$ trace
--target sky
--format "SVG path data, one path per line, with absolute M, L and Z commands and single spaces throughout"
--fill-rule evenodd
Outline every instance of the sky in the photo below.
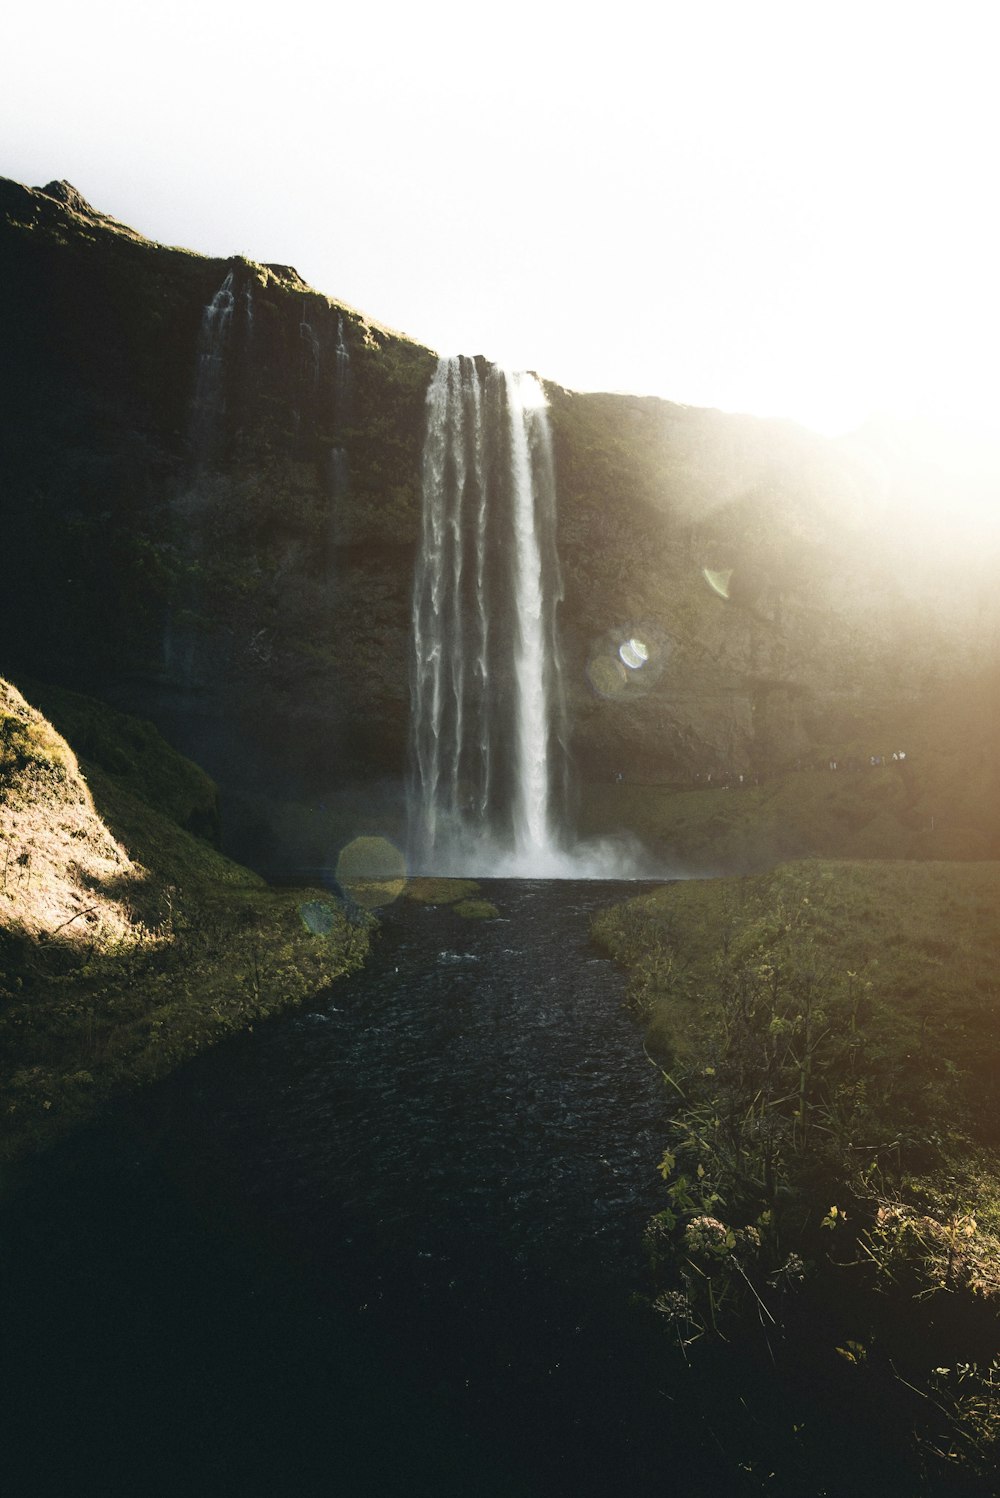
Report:
M 58 0 L 55 5 L 6 7 L 0 37 L 7 64 L 0 100 L 0 173 L 34 186 L 65 177 L 93 204 L 153 238 L 210 254 L 292 264 L 317 289 L 443 352 L 480 353 L 579 389 L 631 390 L 694 405 L 791 418 L 832 435 L 886 414 L 918 431 L 931 420 L 968 435 L 968 453 L 993 441 L 1000 388 L 1000 219 L 995 190 L 1000 104 L 987 4 L 786 0 L 626 0 L 592 9 L 537 0 L 479 7 L 429 0 L 422 4 L 310 7 L 181 0 L 168 7 Z

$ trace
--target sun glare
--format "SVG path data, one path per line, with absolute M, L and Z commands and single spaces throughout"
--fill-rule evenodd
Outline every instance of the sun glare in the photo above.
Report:
M 101 0 L 109 47 L 95 31 L 94 9 L 66 14 L 55 51 L 34 10 L 13 18 L 20 56 L 47 55 L 44 76 L 16 69 L 0 105 L 11 174 L 29 182 L 68 175 L 95 204 L 152 236 L 174 236 L 197 251 L 295 263 L 309 283 L 428 345 L 478 351 L 509 369 L 535 369 L 571 388 L 653 394 L 678 403 L 794 420 L 832 437 L 859 428 L 876 410 L 957 432 L 971 421 L 990 427 L 1000 402 L 994 352 L 1000 339 L 999 224 L 991 193 L 998 100 L 982 20 L 960 3 L 941 16 L 846 0 L 833 27 L 826 13 L 791 1 L 669 8 L 644 20 L 642 48 L 626 18 L 568 32 L 556 18 L 531 9 L 531 47 L 523 46 L 519 27 L 456 26 L 451 5 L 437 4 L 387 34 L 376 9 L 337 19 L 337 90 L 327 88 L 327 51 L 234 26 L 230 66 L 217 70 L 211 45 L 192 49 L 183 27 L 158 37 L 158 68 L 135 65 L 126 52 L 134 40 Z M 338 156 L 328 192 L 316 193 L 316 164 L 294 141 L 340 139 L 346 120 L 364 121 Z M 995 445 L 956 436 L 941 463 L 950 474 L 998 471 Z M 445 60 L 454 117 L 476 119 L 476 129 L 443 133 L 440 100 L 425 84 Z M 115 77 L 114 109 L 93 108 L 93 73 L 82 56 Z M 371 109 L 369 69 L 352 60 L 379 56 L 383 106 Z M 213 165 L 236 138 L 254 146 L 228 159 L 223 181 Z M 174 102 L 176 77 L 191 78 L 180 129 Z M 523 381 L 524 408 L 542 404 L 541 388 Z M 123 137 L 122 112 L 136 123 Z

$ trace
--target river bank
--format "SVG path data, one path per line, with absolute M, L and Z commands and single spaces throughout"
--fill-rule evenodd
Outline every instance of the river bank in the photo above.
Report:
M 646 1236 L 660 1291 L 654 1302 L 680 1344 L 767 1338 L 790 1347 L 814 1385 L 832 1377 L 855 1384 L 855 1404 L 885 1407 L 885 1448 L 896 1451 L 911 1493 L 987 1492 L 1000 1441 L 1000 1422 L 992 1393 L 1000 1307 L 1000 1161 L 994 1104 L 1000 1052 L 996 1005 L 996 912 L 1000 873 L 997 864 L 834 863 L 793 863 L 756 878 L 677 883 L 604 912 L 592 923 L 595 936 L 629 971 L 629 996 L 674 1100 L 661 1163 L 663 1194 Z

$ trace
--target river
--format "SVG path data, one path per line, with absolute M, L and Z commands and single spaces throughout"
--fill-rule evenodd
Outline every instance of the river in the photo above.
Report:
M 589 1498 L 613 1493 L 645 1498 L 686 1481 L 698 1493 L 742 1491 L 697 1400 L 678 1387 L 661 1326 L 647 1309 L 642 1227 L 662 1199 L 656 1165 L 663 1149 L 669 1097 L 622 1002 L 624 976 L 589 944 L 588 915 L 636 886 L 514 881 L 483 884 L 500 919 L 467 921 L 451 910 L 401 901 L 384 912 L 367 968 L 313 1003 L 214 1048 L 32 1165 L 2 1211 L 4 1458 L 12 1495 L 337 1494 L 349 1498 Z
M 642 1288 L 641 1226 L 655 1205 L 667 1097 L 622 1001 L 623 976 L 587 942 L 588 913 L 624 892 L 620 885 L 510 882 L 483 885 L 501 918 L 469 922 L 450 910 L 401 902 L 386 911 L 366 969 L 315 1002 L 210 1051 L 34 1164 L 3 1208 L 6 1461 L 25 1461 L 25 1494 L 248 1492 L 407 1495 L 549 1495 L 655 1491 L 660 1450 L 641 1429 L 662 1401 L 638 1367 L 631 1295 Z

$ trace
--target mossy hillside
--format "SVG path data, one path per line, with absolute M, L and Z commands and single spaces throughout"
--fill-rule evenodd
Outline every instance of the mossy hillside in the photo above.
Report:
M 996 1408 L 981 1422 L 1000 1309 L 1000 1139 L 994 1108 L 1000 1053 L 997 910 L 1000 868 L 996 863 L 843 863 L 805 860 L 753 878 L 680 882 L 606 912 L 594 922 L 595 937 L 630 970 L 630 995 L 675 1106 L 663 1160 L 664 1206 L 650 1226 L 649 1243 L 658 1287 L 657 1306 L 673 1336 L 689 1341 L 714 1330 L 741 1339 L 770 1326 L 819 1379 L 827 1355 L 858 1367 L 857 1397 L 890 1400 L 897 1376 L 916 1389 L 914 1426 L 924 1440 L 959 1449 L 965 1469 L 986 1471 L 1000 1447 Z M 893 1427 L 885 1437 L 913 1454 L 909 1433 Z M 952 1374 L 966 1364 L 970 1370 L 964 1395 Z
M 96 767 L 113 778 L 116 785 L 189 832 L 217 845 L 219 838 L 219 813 L 216 786 L 202 768 L 175 750 L 148 720 L 122 713 L 85 695 L 21 678 L 22 691 L 38 706 L 59 734 L 71 742 L 93 772 Z
M 321 891 L 274 890 L 140 798 L 128 785 L 136 779 L 130 763 L 119 776 L 83 762 L 88 781 L 81 780 L 74 754 L 49 724 L 32 735 L 45 752 L 4 754 L 2 794 L 5 878 L 0 900 L 0 1047 L 4 1104 L 0 1153 L 7 1160 L 39 1145 L 92 1114 L 107 1099 L 165 1072 L 207 1044 L 287 1005 L 307 999 L 362 961 L 369 937 L 369 918 L 347 919 L 340 903 Z M 101 726 L 101 742 L 110 746 L 121 718 L 111 712 Z M 36 722 L 41 719 L 6 685 L 7 701 Z M 74 708 L 100 724 L 100 705 L 75 702 Z M 181 762 L 174 771 L 183 784 L 193 768 Z M 172 752 L 161 742 L 155 752 L 165 759 Z M 4 732 L 4 745 L 25 737 Z M 172 799 L 169 776 L 161 799 Z
M 24 711 L 25 703 L 4 684 L 2 691 L 2 712 L 0 716 L 0 773 L 12 782 L 15 776 L 20 776 L 31 766 L 57 774 L 77 770 L 76 759 L 52 726 L 41 718 Z

